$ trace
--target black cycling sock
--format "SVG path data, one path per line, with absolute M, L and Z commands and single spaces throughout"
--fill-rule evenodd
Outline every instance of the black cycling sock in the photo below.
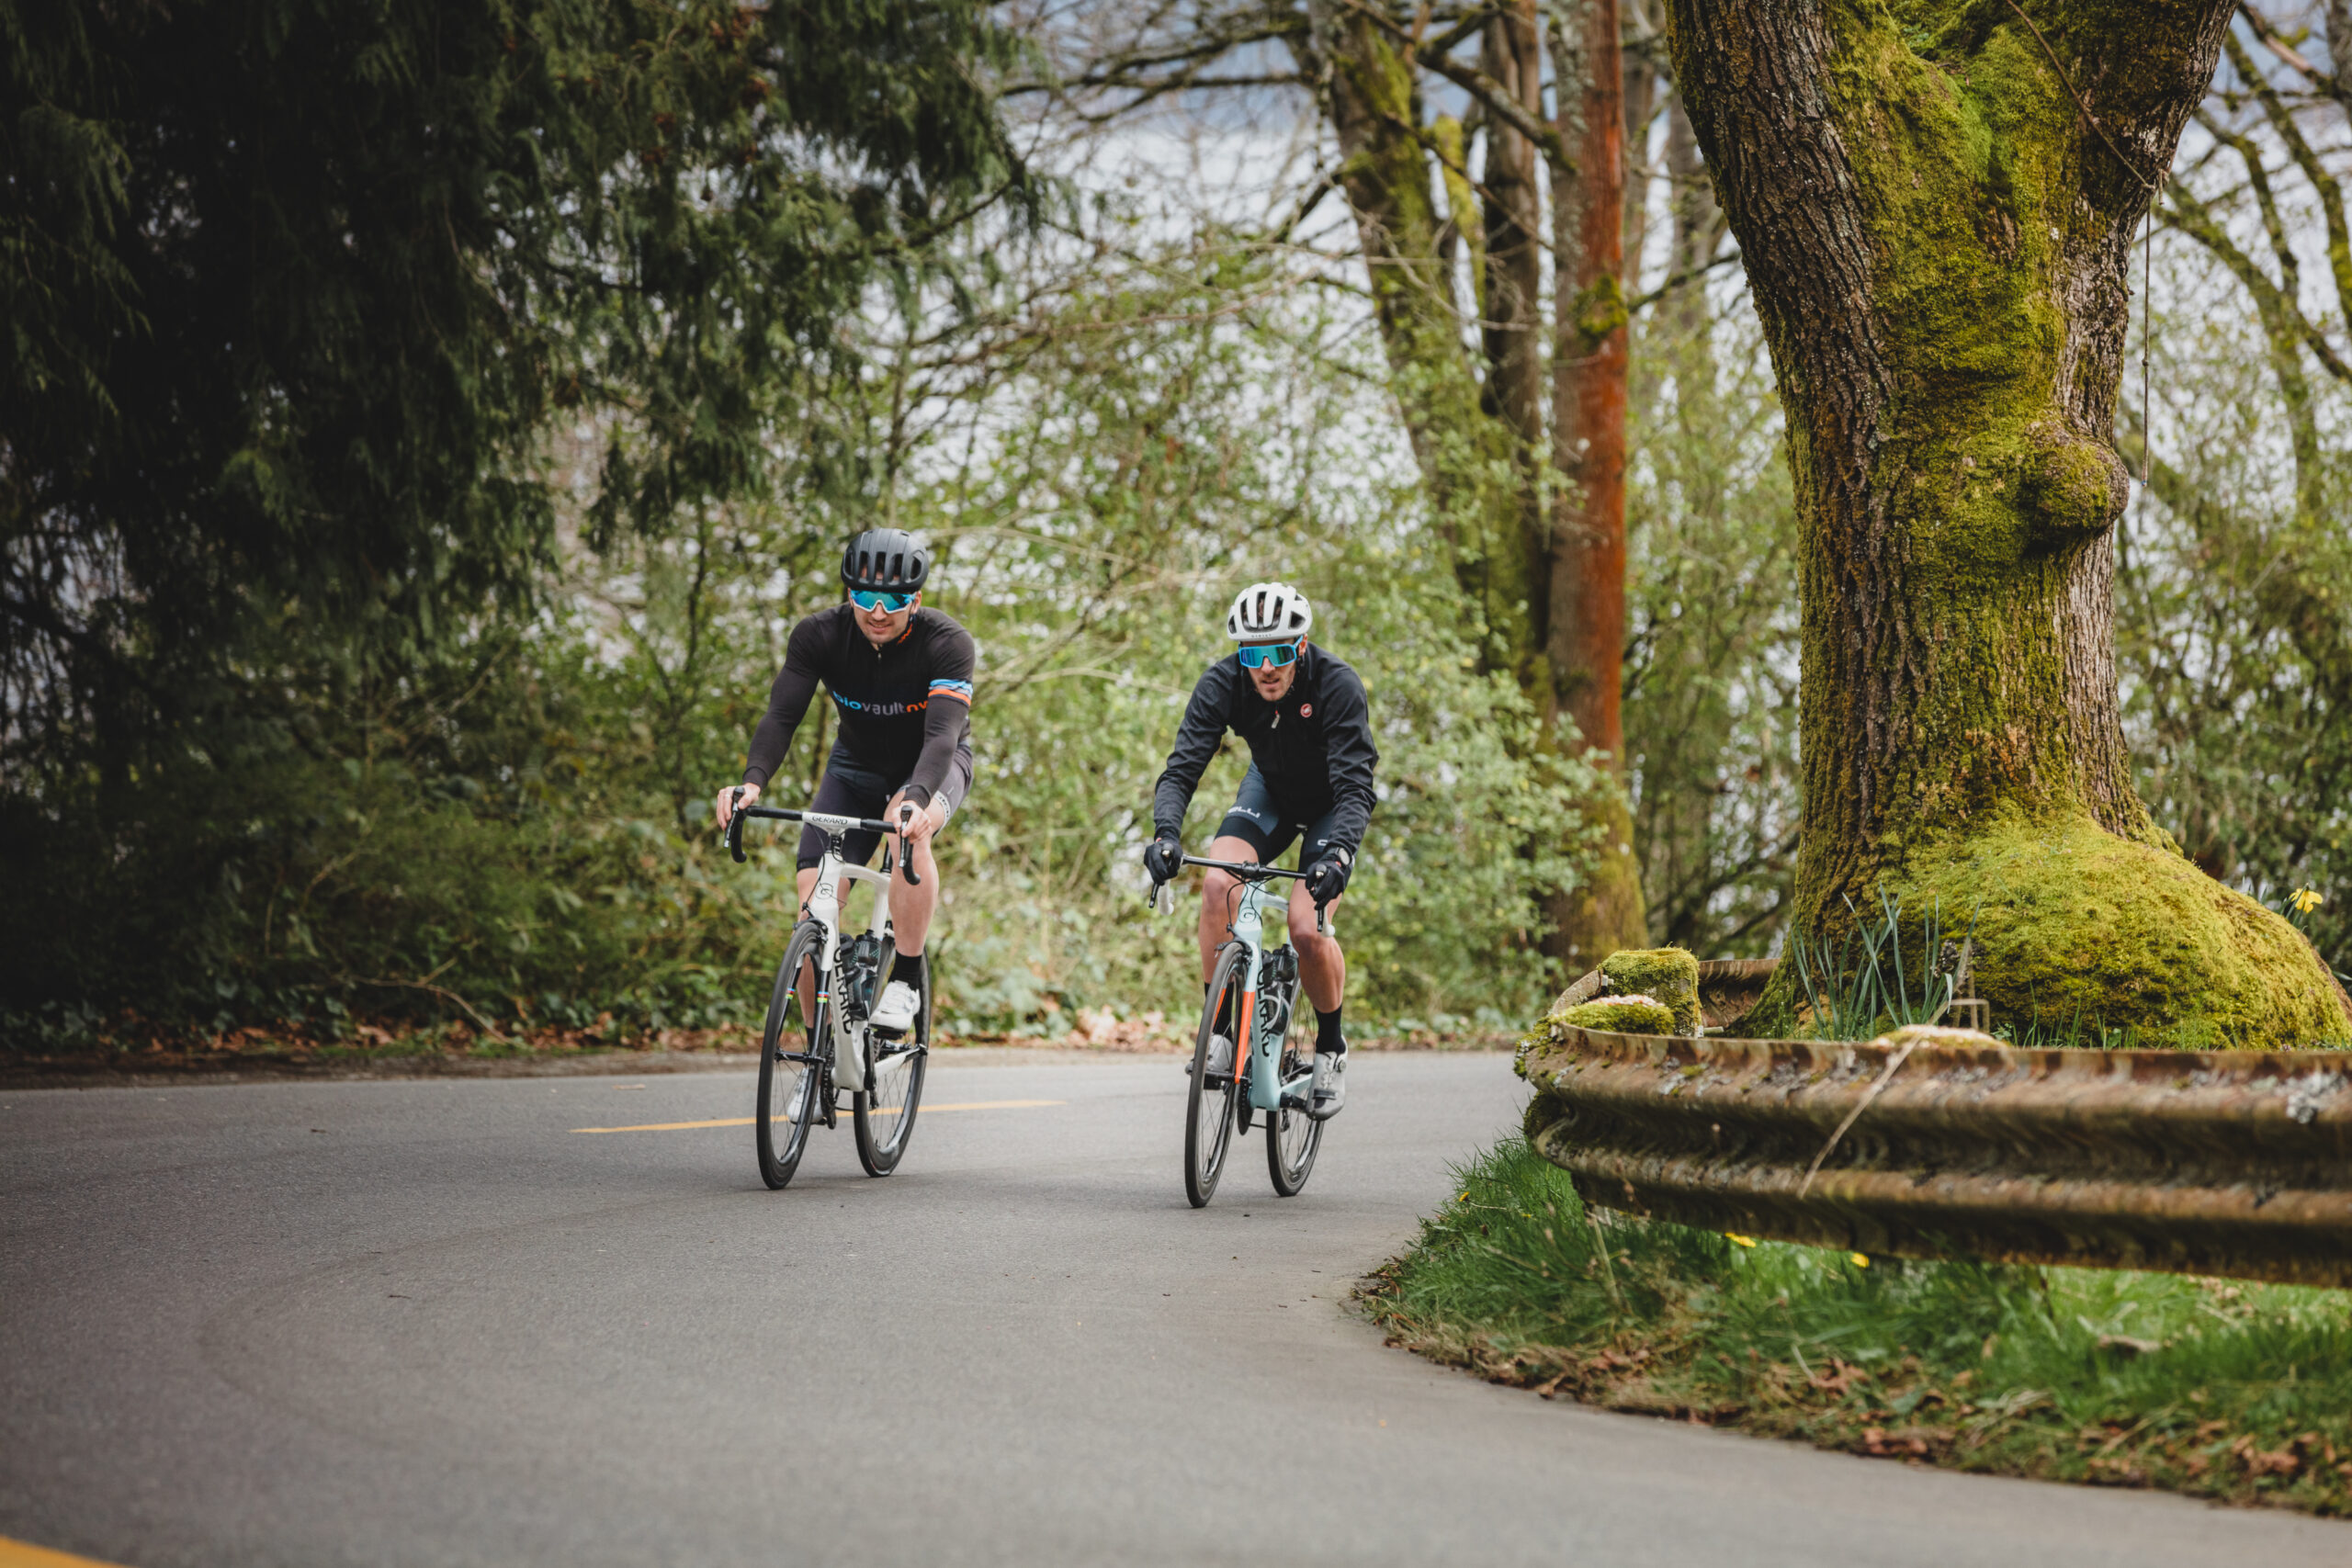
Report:
M 922 954 L 901 954 L 896 956 L 889 980 L 901 982 L 920 989 L 922 976 Z
M 1327 1012 L 1317 1009 L 1317 1053 L 1343 1054 L 1347 1047 L 1341 1030 L 1341 1010 L 1338 1008 Z

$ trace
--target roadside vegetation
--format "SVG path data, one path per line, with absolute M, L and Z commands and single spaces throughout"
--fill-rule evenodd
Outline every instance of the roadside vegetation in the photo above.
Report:
M 1330 197 L 1323 110 L 1280 73 L 1104 78 L 1086 49 L 1128 45 L 1158 10 L 1109 0 L 1070 13 L 960 5 L 903 12 L 834 6 L 712 15 L 647 52 L 625 7 L 532 6 L 466 39 L 394 17 L 366 39 L 319 13 L 269 51 L 219 55 L 311 161 L 187 175 L 123 149 L 227 144 L 154 129 L 188 121 L 186 17 L 75 5 L 5 69 L 19 95 L 87 131 L 0 141 L 6 232 L 37 240 L 17 300 L 31 344 L 0 389 L 12 433 L 0 479 L 0 1051 L 96 1056 L 269 1038 L 319 1052 L 617 1046 L 753 1024 L 790 911 L 788 849 L 729 863 L 709 829 L 794 619 L 833 601 L 839 539 L 877 518 L 916 528 L 940 554 L 936 604 L 980 638 L 979 787 L 949 835 L 941 996 L 950 1032 L 1059 1037 L 1083 1014 L 1182 1013 L 1190 943 L 1142 912 L 1136 816 L 1233 588 L 1280 572 L 1316 596 L 1320 637 L 1362 670 L 1380 712 L 1383 800 L 1344 916 L 1351 1023 L 1404 1038 L 1514 1032 L 1573 976 L 1544 952 L 1555 911 L 1594 864 L 1591 768 L 1538 745 L 1545 707 L 1479 657 L 1489 629 L 1453 567 L 1453 537 L 1408 437 L 1351 208 Z M 2234 62 L 2206 102 L 2219 131 L 2183 155 L 2154 241 L 2153 394 L 2121 411 L 2119 442 L 2135 463 L 2153 412 L 2154 481 L 2120 528 L 2116 668 L 2140 794 L 2199 867 L 2272 908 L 2308 887 L 2296 919 L 2332 964 L 2351 968 L 2352 621 L 2343 609 L 2352 373 L 2310 349 L 2343 329 L 2340 300 L 2309 321 L 2272 235 L 2320 255 L 2341 184 L 2315 184 Z M 1624 778 L 1649 939 L 1713 959 L 1787 952 L 1800 813 L 1798 528 L 1771 367 L 1738 261 L 1658 43 L 1658 6 L 1626 0 L 1629 137 Z M 378 48 L 436 65 L 400 92 L 455 94 L 492 118 L 400 207 L 382 194 L 400 169 L 347 164 L 352 123 L 421 124 L 417 102 L 359 91 Z M 2135 1039 L 2095 1003 L 2040 995 L 2000 1026 L 2043 1043 Z M 1469 208 L 1441 247 L 1475 367 L 1482 224 Z M 939 85 L 944 164 L 909 156 L 894 83 Z M 1493 131 L 1426 71 L 1427 103 L 1482 171 Z M 543 122 L 568 127 L 569 163 L 500 164 Z M 495 190 L 497 210 L 413 221 L 437 191 Z M 302 243 L 246 233 L 254 213 L 310 213 Z M 831 737 L 820 716 L 786 763 L 806 788 Z M 269 243 L 300 262 L 254 292 L 246 258 Z M 1196 834 L 1240 770 L 1227 756 L 1203 783 Z M 412 453 L 415 473 L 354 473 L 352 452 Z M 834 63 L 936 58 L 938 69 L 843 76 Z M 384 265 L 337 225 L 372 213 Z M 379 384 L 390 363 L 437 366 L 444 379 Z M 1098 107 L 1047 88 L 1058 74 L 1118 100 Z M 685 92 L 676 115 L 651 107 L 653 80 Z
M 2352 1513 L 2352 1297 L 2347 1292 L 2166 1275 L 1872 1257 L 1727 1235 L 1587 1210 L 1562 1172 L 1514 1138 L 1456 1170 L 1455 1196 L 1362 1291 L 1364 1305 L 1397 1346 L 1543 1395 L 1780 1437 L 1869 1456 L 2041 1479 L 2171 1490 L 2233 1503 L 2288 1506 L 2332 1516 Z

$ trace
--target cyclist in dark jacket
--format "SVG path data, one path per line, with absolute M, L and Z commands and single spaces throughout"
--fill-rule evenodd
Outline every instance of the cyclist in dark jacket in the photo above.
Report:
M 737 801 L 752 805 L 782 760 L 821 682 L 828 690 L 841 721 L 811 810 L 906 823 L 903 838 L 921 885 L 893 878 L 888 896 L 898 957 L 870 1018 L 876 1028 L 904 1033 L 918 1010 L 917 977 L 941 886 L 929 841 L 968 795 L 973 771 L 969 720 L 976 649 L 969 633 L 942 611 L 920 607 L 929 557 L 902 529 L 873 529 L 851 540 L 842 563 L 845 603 L 803 618 L 789 634 L 785 662 L 751 743 L 741 783 L 718 792 L 716 815 L 723 832 Z M 797 855 L 799 897 L 807 904 L 827 841 L 821 829 L 804 827 Z M 854 831 L 843 837 L 846 856 L 862 865 L 872 853 L 879 836 Z
M 1288 920 L 1303 987 L 1317 1012 L 1316 1112 L 1329 1115 L 1344 1104 L 1345 1041 L 1341 1025 L 1346 962 L 1335 937 L 1316 931 L 1316 907 L 1334 905 L 1348 883 L 1374 802 L 1375 752 L 1363 683 L 1349 665 L 1308 641 L 1313 610 L 1306 596 L 1285 583 L 1266 581 L 1244 590 L 1228 613 L 1227 631 L 1239 646 L 1236 654 L 1211 665 L 1197 683 L 1153 800 L 1155 840 L 1144 855 L 1154 880 L 1170 881 L 1181 867 L 1182 821 L 1201 776 L 1229 730 L 1244 739 L 1253 761 L 1207 854 L 1218 860 L 1271 863 L 1298 839 L 1306 880 L 1295 887 Z M 1229 919 L 1236 881 L 1229 874 L 1211 870 L 1204 883 L 1198 934 L 1205 983 Z

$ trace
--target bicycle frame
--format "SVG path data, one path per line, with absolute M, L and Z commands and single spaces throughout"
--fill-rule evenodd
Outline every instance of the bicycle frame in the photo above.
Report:
M 847 863 L 842 854 L 840 834 L 830 834 L 827 852 L 818 866 L 818 880 L 802 909 L 804 917 L 816 920 L 823 933 L 819 969 L 819 1006 L 824 1007 L 837 1038 L 847 1038 L 858 1047 L 861 1057 L 869 1057 L 865 1019 L 851 1021 L 842 1009 L 826 1005 L 831 997 L 840 995 L 841 888 L 842 882 L 866 883 L 876 887 L 874 910 L 867 931 L 880 941 L 894 934 L 886 895 L 890 877 L 887 858 L 884 870 L 879 872 Z
M 1286 1081 L 1280 1079 L 1281 1036 L 1258 1030 L 1258 996 L 1265 977 L 1267 954 L 1289 946 L 1287 894 L 1277 895 L 1269 885 L 1277 878 L 1304 881 L 1305 874 L 1264 864 L 1230 863 L 1185 854 L 1182 863 L 1224 871 L 1242 880 L 1243 886 L 1227 928 L 1249 953 L 1235 1057 L 1237 1072 L 1248 1062 L 1249 1103 L 1257 1111 L 1306 1110 L 1314 1077 L 1311 1069 Z M 1329 931 L 1325 907 L 1317 906 L 1317 931 Z M 1275 940 L 1268 943 L 1263 936 L 1269 914 L 1274 919 Z M 1166 884 L 1158 884 L 1151 892 L 1155 899 Z
M 815 979 L 816 994 L 809 1017 L 819 1021 L 820 1034 L 839 1045 L 853 1044 L 859 1059 L 876 1066 L 865 1017 L 851 1020 L 833 1001 L 842 994 L 841 965 L 841 887 L 845 881 L 870 884 L 876 889 L 869 933 L 880 941 L 893 936 L 887 893 L 892 875 L 892 846 L 886 842 L 882 868 L 877 871 L 846 862 L 843 835 L 860 829 L 895 836 L 896 830 L 884 822 L 850 817 L 755 807 L 737 807 L 729 823 L 728 843 L 736 861 L 747 860 L 741 844 L 743 820 L 752 818 L 799 822 L 818 828 L 828 835 L 826 850 L 819 863 L 815 884 L 800 913 L 818 923 L 823 934 Z M 901 855 L 904 874 L 910 885 L 920 885 L 909 856 Z M 830 1125 L 833 1108 L 825 1106 L 826 1119 Z M 904 1049 L 923 1050 L 927 1047 L 910 1044 Z
M 1236 1042 L 1236 1061 L 1250 1063 L 1247 1079 L 1250 1104 L 1259 1111 L 1272 1111 L 1286 1105 L 1295 1110 L 1305 1109 L 1313 1081 L 1312 1068 L 1286 1082 L 1280 1078 L 1280 1056 L 1283 1042 L 1276 1032 L 1260 1030 L 1257 999 L 1265 975 L 1267 953 L 1289 946 L 1287 897 L 1274 893 L 1263 879 L 1252 879 L 1246 884 L 1228 928 L 1250 953 L 1238 1022 L 1242 1036 Z M 1264 923 L 1270 912 L 1275 920 L 1276 940 L 1268 944 L 1263 939 Z

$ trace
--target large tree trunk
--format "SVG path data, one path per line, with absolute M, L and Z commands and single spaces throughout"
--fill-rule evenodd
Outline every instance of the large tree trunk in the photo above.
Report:
M 2041 36 L 2008 10 L 1960 0 L 1906 5 L 1900 21 L 1878 0 L 1669 0 L 1676 79 L 1746 261 L 1781 389 L 1802 536 L 1804 826 L 1795 912 L 1800 929 L 1826 935 L 1884 889 L 1976 933 L 1978 981 L 1999 1019 L 2022 1026 L 2137 1027 L 2148 1043 L 2267 1045 L 2343 1038 L 2351 1030 L 2330 977 L 2285 921 L 2198 873 L 2152 824 L 2133 789 L 2117 708 L 2112 632 L 2113 529 L 2129 491 L 2111 437 L 2128 306 L 2127 252 L 2152 190 L 2210 76 L 2232 8 L 2228 0 L 2025 0 Z M 1791 976 L 1766 1002 L 1786 1017 Z
M 1566 481 L 1555 505 L 1545 649 L 1558 706 L 1614 785 L 1591 804 L 1606 829 L 1589 879 L 1566 896 L 1554 916 L 1558 951 L 1574 974 L 1620 947 L 1647 945 L 1645 911 L 1623 789 L 1623 652 L 1625 637 L 1625 449 L 1628 330 L 1622 284 L 1625 162 L 1620 19 L 1616 0 L 1586 0 L 1569 32 L 1555 31 L 1561 140 L 1575 150 L 1576 176 L 1556 179 L 1554 208 L 1560 275 L 1555 344 L 1555 463 Z

